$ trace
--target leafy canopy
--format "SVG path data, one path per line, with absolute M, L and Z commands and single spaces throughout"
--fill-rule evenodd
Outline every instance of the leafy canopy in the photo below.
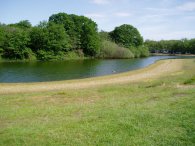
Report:
M 120 45 L 125 46 L 123 47 L 130 48 L 132 46 L 136 47 L 142 45 L 143 43 L 143 39 L 139 32 L 136 28 L 131 25 L 125 24 L 124 24 L 120 26 L 115 28 L 110 34 L 111 37 L 113 41 Z

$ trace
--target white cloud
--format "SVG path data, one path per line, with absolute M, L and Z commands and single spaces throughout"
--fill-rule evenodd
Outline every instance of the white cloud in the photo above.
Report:
M 99 18 L 103 18 L 107 16 L 105 14 L 95 13 L 90 13 L 88 14 L 83 14 L 87 17 L 89 17 L 93 19 L 96 18 L 94 19 Z
M 125 12 L 119 12 L 115 13 L 116 16 L 121 17 L 127 17 L 132 16 L 132 14 Z
M 160 40 L 166 39 L 167 40 L 177 39 L 188 38 L 194 38 L 195 36 L 195 31 L 187 30 L 175 30 L 171 31 L 167 28 L 163 26 L 154 27 L 156 26 L 152 27 L 144 28 L 141 29 L 141 33 L 143 34 L 145 39 Z
M 178 7 L 180 10 L 187 11 L 195 11 L 195 2 L 188 2 Z
M 101 5 L 108 4 L 109 2 L 109 0 L 93 0 L 92 2 L 96 4 Z

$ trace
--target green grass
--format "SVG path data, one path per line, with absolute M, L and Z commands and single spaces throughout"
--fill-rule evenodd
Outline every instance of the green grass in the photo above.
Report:
M 184 84 L 194 84 L 195 82 L 195 75 L 190 78 L 184 81 Z
M 195 145 L 195 94 L 194 85 L 184 84 L 185 81 L 190 80 L 195 74 L 194 61 L 188 61 L 182 71 L 159 79 L 150 81 L 117 85 L 102 86 L 102 87 L 78 90 L 67 90 L 52 92 L 34 93 L 11 95 L 0 95 L 0 145 L 5 146 L 20 145 L 66 145 L 70 146 L 103 145 L 119 145 L 123 146 L 127 145 L 134 146 L 181 146 L 186 145 L 191 146 Z

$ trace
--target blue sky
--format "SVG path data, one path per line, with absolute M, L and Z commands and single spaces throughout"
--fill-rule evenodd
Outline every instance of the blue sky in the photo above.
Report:
M 61 12 L 72 14 L 83 15 L 89 17 L 97 22 L 99 30 L 111 31 L 117 26 L 124 24 L 130 24 L 136 27 L 140 32 L 144 39 L 154 39 L 152 40 L 171 39 L 195 38 L 195 0 L 77 0 L 79 1 L 73 0 L 0 0 L 0 22 L 8 24 L 11 23 L 15 23 L 21 20 L 28 20 L 34 25 L 38 24 L 41 20 L 48 20 L 49 16 L 56 13 Z

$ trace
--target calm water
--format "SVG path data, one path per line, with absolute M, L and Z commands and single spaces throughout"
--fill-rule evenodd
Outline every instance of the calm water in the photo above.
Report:
M 0 65 L 0 82 L 7 82 L 11 83 L 18 82 L 35 82 L 50 81 L 63 80 L 83 78 L 113 74 L 128 71 L 137 69 L 142 68 L 154 63 L 156 61 L 161 59 L 174 58 L 180 58 L 182 57 L 174 56 L 152 56 L 150 57 L 138 59 L 122 59 L 116 60 L 112 59 L 108 60 L 84 60 L 70 61 L 48 62 L 1 62 Z

